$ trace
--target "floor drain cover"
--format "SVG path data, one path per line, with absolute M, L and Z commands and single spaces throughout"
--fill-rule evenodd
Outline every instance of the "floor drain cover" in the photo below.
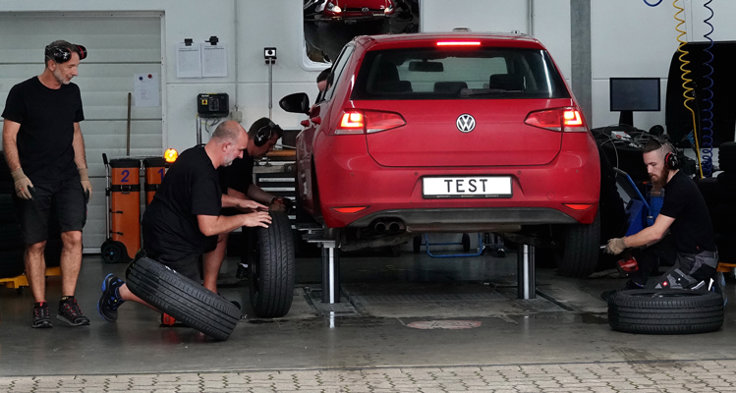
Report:
M 433 329 L 467 329 L 476 328 L 481 326 L 481 321 L 463 320 L 429 320 L 427 321 L 417 321 L 407 324 L 408 327 L 419 329 L 426 329 L 424 330 Z

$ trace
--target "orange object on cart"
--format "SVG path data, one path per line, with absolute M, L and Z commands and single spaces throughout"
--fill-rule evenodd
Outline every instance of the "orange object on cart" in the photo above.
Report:
M 145 191 L 146 205 L 150 204 L 159 186 L 162 182 L 168 166 L 163 157 L 151 157 L 143 159 L 143 165 L 145 172 Z
M 140 238 L 140 163 L 138 159 L 124 158 L 109 160 L 111 184 L 108 191 L 110 198 L 110 230 L 109 239 L 123 244 L 124 250 L 122 261 L 131 259 L 140 248 L 141 243 Z

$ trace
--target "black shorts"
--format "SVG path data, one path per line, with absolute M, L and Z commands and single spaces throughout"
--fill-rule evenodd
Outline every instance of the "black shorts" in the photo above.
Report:
M 200 255 L 191 255 L 182 259 L 174 260 L 168 260 L 156 255 L 151 255 L 149 251 L 144 251 L 144 255 L 159 262 L 168 267 L 174 270 L 178 273 L 195 281 L 201 284 L 202 270 L 202 263 Z
M 74 177 L 68 180 L 51 183 L 44 183 L 34 184 L 33 200 L 23 200 L 13 193 L 24 241 L 26 245 L 47 241 L 50 229 L 57 229 L 62 232 L 75 231 L 82 231 L 86 221 L 87 210 L 85 194 L 78 177 Z

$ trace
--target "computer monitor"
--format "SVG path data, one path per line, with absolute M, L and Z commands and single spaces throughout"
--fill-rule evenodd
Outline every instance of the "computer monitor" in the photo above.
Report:
M 661 111 L 660 98 L 660 78 L 617 78 L 610 78 L 610 111 L 620 111 L 619 124 L 633 126 L 633 111 Z

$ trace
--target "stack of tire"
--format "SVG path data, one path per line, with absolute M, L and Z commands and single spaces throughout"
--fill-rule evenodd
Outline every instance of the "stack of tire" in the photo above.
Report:
M 608 318 L 610 327 L 615 330 L 630 333 L 653 334 L 688 334 L 712 332 L 720 329 L 724 321 L 724 302 L 723 297 L 719 291 L 699 291 L 675 289 L 635 289 L 618 291 L 608 297 Z
M 22 238 L 19 221 L 13 199 L 13 195 L 15 191 L 13 181 L 6 163 L 4 153 L 0 151 L 0 278 L 16 277 L 24 272 L 23 253 L 25 247 Z M 45 258 L 47 267 L 59 266 L 61 249 L 60 232 L 54 220 L 49 226 L 49 232 L 45 253 Z

